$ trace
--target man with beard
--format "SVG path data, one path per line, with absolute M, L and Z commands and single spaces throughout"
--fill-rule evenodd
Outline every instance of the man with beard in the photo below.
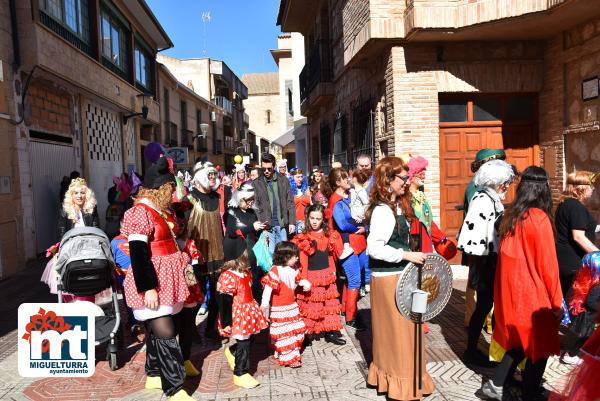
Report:
M 205 334 L 207 338 L 218 339 L 219 337 L 216 327 L 218 308 L 216 294 L 216 285 L 221 268 L 224 262 L 223 245 L 223 229 L 220 211 L 220 196 L 217 190 L 220 184 L 217 169 L 209 162 L 204 163 L 200 162 L 194 166 L 193 187 L 186 199 L 192 206 L 189 211 L 188 224 L 188 237 L 194 240 L 198 249 L 206 262 L 197 273 L 204 289 L 208 282 L 207 296 L 209 297 L 208 304 L 208 314 Z

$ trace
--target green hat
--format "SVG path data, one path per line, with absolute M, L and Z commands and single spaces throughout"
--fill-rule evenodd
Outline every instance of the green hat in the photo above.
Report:
M 499 159 L 504 160 L 506 159 L 506 155 L 503 149 L 491 149 L 487 148 L 481 150 L 477 152 L 475 161 L 471 163 L 471 169 L 474 174 L 482 165 L 491 160 Z

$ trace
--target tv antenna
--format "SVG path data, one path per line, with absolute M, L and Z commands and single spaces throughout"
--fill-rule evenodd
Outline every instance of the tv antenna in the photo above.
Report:
M 207 11 L 203 12 L 201 17 L 203 24 L 203 55 L 206 56 L 207 54 L 207 23 L 209 23 L 212 21 L 212 17 L 210 11 Z

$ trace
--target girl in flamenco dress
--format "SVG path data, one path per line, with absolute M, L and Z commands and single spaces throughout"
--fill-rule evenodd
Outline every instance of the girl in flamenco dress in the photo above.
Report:
M 308 334 L 307 338 L 309 343 L 323 332 L 326 341 L 337 345 L 343 345 L 347 342 L 341 336 L 342 322 L 340 314 L 341 306 L 338 298 L 339 294 L 336 285 L 336 271 L 335 260 L 341 254 L 343 247 L 340 235 L 334 231 L 330 231 L 325 215 L 325 208 L 319 204 L 309 206 L 306 210 L 305 232 L 296 236 L 293 241 L 297 244 L 300 250 L 300 280 L 306 279 L 310 284 L 310 290 L 297 295 L 301 314 L 304 319 Z
M 292 242 L 284 241 L 276 245 L 273 257 L 273 266 L 267 274 L 261 280 L 264 286 L 261 305 L 264 314 L 270 318 L 270 337 L 275 349 L 274 359 L 279 365 L 297 368 L 302 366 L 301 357 L 301 349 L 306 331 L 306 327 L 301 315 L 296 300 L 296 293 L 302 288 L 304 292 L 310 290 L 310 284 L 307 279 L 300 280 L 299 273 L 296 267 L 299 257 L 299 248 Z
M 250 363 L 250 348 L 252 336 L 269 326 L 258 303 L 254 300 L 251 287 L 252 279 L 247 251 L 243 249 L 241 255 L 232 260 L 226 262 L 218 279 L 216 289 L 218 296 L 217 300 L 219 309 L 218 329 L 221 336 L 230 337 L 237 341 L 234 345 L 225 349 L 225 355 L 233 374 L 234 384 L 247 389 L 257 387 L 260 383 L 249 373 Z

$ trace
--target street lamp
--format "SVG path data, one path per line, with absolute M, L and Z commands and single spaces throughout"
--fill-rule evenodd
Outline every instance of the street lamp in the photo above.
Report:
M 149 111 L 148 105 L 147 107 L 146 104 L 146 98 L 148 97 L 152 97 L 151 95 L 145 94 L 144 93 L 136 95 L 136 97 L 142 97 L 142 105 L 141 112 L 137 113 L 133 113 L 128 115 L 124 115 L 123 118 L 123 124 L 126 125 L 129 118 L 136 116 L 142 116 L 143 119 L 146 119 L 148 115 Z
M 200 125 L 200 129 L 201 133 L 196 135 L 196 138 L 200 139 L 204 139 L 207 137 L 208 127 L 209 125 L 206 123 L 201 123 Z

